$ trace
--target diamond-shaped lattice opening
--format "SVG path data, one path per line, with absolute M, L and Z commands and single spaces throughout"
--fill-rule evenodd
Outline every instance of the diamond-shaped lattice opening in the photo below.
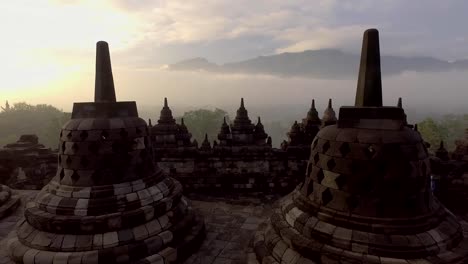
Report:
M 307 177 L 311 174 L 312 170 L 312 164 L 310 163 L 309 162 L 307 166 L 306 177 Z
M 67 134 L 67 138 L 70 139 L 72 138 L 72 132 L 71 131 Z
M 313 192 L 314 182 L 313 180 L 310 180 L 307 186 L 306 195 L 307 196 L 308 196 Z
M 135 167 L 134 171 L 137 176 L 142 176 L 144 172 L 144 167 L 142 165 L 139 165 L 135 166 Z
M 324 174 L 322 169 L 319 169 L 316 176 L 318 184 L 319 183 L 321 183 L 324 178 Z
M 119 142 L 114 142 L 112 145 L 112 150 L 114 153 L 118 153 L 121 152 L 121 144 L 117 143 Z
M 126 138 L 128 136 L 128 132 L 124 129 L 122 128 L 120 132 L 120 136 L 123 138 Z
M 139 154 L 139 155 L 141 159 L 141 160 L 145 160 L 147 156 L 147 154 L 148 154 L 146 150 L 141 150 Z
M 62 159 L 61 155 L 58 155 L 58 164 L 60 165 L 62 163 Z
M 137 139 L 136 141 L 135 139 L 131 141 L 131 150 L 136 150 L 138 145 Z
M 75 152 L 77 152 L 79 149 L 79 147 L 77 143 L 74 143 L 72 146 L 72 150 Z
M 423 161 L 422 160 L 421 169 L 422 175 L 420 176 L 426 176 L 427 174 L 427 167 L 425 162 Z
M 351 172 L 352 174 L 356 174 L 357 173 L 359 169 L 359 165 L 355 162 L 352 162 L 350 166 Z
M 109 138 L 109 134 L 107 130 L 103 130 L 101 134 L 101 139 L 103 140 L 107 140 Z
M 92 181 L 96 183 L 97 182 L 101 179 L 101 173 L 97 171 L 94 171 L 91 176 L 91 179 L 94 180 Z
M 367 177 L 363 179 L 360 182 L 359 186 L 363 193 L 370 193 L 372 190 L 374 186 L 373 177 Z
M 128 154 L 125 154 L 123 158 L 124 158 L 124 163 L 128 165 L 131 164 L 133 160 L 133 156 L 127 153 Z
M 348 206 L 351 210 L 355 209 L 358 205 L 359 203 L 359 199 L 355 196 L 353 195 L 349 197 L 346 200 L 346 202 Z
M 66 162 L 69 166 L 72 162 L 72 160 L 70 156 L 68 156 L 66 160 Z
M 404 175 L 411 176 L 413 171 L 413 167 L 410 162 L 408 162 L 404 164 L 403 169 Z
M 375 148 L 371 145 L 369 146 L 365 148 L 364 147 L 364 152 L 366 156 L 368 159 L 372 159 L 374 156 L 376 152 Z
M 315 149 L 318 143 L 318 138 L 317 138 L 313 141 L 312 148 Z
M 79 180 L 80 177 L 78 173 L 76 172 L 78 171 L 74 171 L 71 177 L 71 178 L 75 183 L 78 179 Z
M 322 152 L 325 153 L 330 149 L 330 143 L 331 142 L 327 141 L 323 144 L 322 148 Z
M 346 176 L 342 175 L 339 175 L 335 180 L 336 183 L 339 189 L 341 189 L 345 186 L 346 182 Z
M 136 129 L 136 133 L 137 135 L 141 135 L 143 131 L 137 127 Z
M 62 145 L 62 152 L 65 152 L 66 148 L 66 142 L 63 142 Z
M 99 153 L 99 144 L 97 142 L 93 142 L 89 145 L 88 149 L 91 153 L 96 155 L 97 154 Z
M 313 159 L 316 165 L 319 161 L 320 159 L 320 157 L 318 151 L 314 156 Z
M 63 131 L 61 131 L 60 133 L 60 137 L 61 139 L 63 135 Z
M 345 142 L 344 143 L 343 142 L 339 148 L 339 150 L 342 156 L 344 157 L 348 154 L 349 154 L 351 150 L 349 144 L 350 143 Z
M 83 131 L 80 133 L 80 137 L 82 141 L 86 140 L 88 137 L 88 132 L 87 131 Z
M 80 161 L 80 165 L 85 168 L 87 168 L 89 164 L 89 160 L 84 156 L 83 156 Z
M 332 202 L 333 197 L 331 192 L 329 188 L 327 188 L 324 192 L 323 190 L 321 197 L 322 195 L 322 203 L 323 205 L 327 205 L 331 200 Z
M 329 170 L 333 170 L 335 168 L 336 164 L 336 163 L 333 158 L 331 159 L 327 162 L 327 166 Z
M 64 177 L 65 176 L 64 169 L 61 169 L 60 174 L 59 175 L 61 181 Z

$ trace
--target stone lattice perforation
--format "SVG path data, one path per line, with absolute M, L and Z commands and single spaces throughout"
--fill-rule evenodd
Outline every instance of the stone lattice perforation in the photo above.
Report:
M 397 252 L 404 258 L 414 258 L 423 257 L 428 254 L 440 255 L 451 254 L 453 261 L 460 260 L 468 248 L 456 246 L 461 238 L 459 230 L 451 225 L 456 219 L 449 219 L 434 229 L 415 235 L 396 235 L 386 236 L 382 234 L 369 233 L 335 226 L 309 215 L 293 205 L 292 200 L 286 199 L 271 218 L 271 225 L 267 232 L 256 236 L 255 247 L 257 252 L 263 246 L 263 256 L 270 254 L 278 261 L 284 261 L 284 254 L 288 248 L 294 249 L 300 255 L 292 254 L 297 257 L 306 256 L 313 261 L 323 261 L 323 256 L 332 256 L 336 259 L 344 258 L 366 264 L 366 258 L 371 257 L 378 262 L 371 263 L 388 263 L 385 261 L 397 260 L 384 257 Z M 445 234 L 455 234 L 451 238 Z M 393 242 L 388 245 L 388 239 Z M 411 246 L 414 251 L 408 250 Z M 453 250 L 446 251 L 447 247 Z M 377 254 L 383 257 L 372 256 Z M 422 263 L 428 263 L 421 259 Z
M 71 216 L 56 215 L 42 210 L 34 206 L 26 209 L 25 216 L 27 220 L 37 229 L 60 233 L 72 231 L 79 233 L 88 233 L 96 230 L 109 231 L 145 223 L 145 222 L 163 215 L 184 203 L 183 199 L 180 192 L 181 188 L 179 183 L 179 187 L 175 189 L 178 193 L 174 192 L 169 196 L 162 198 L 162 194 L 157 202 L 150 203 L 142 201 L 139 207 L 135 209 L 125 208 L 128 210 L 121 212 L 116 212 L 103 215 L 84 215 L 90 209 L 80 208 L 75 209 L 75 215 Z M 175 211 L 173 214 L 178 215 Z
M 67 132 L 72 131 L 87 131 L 92 139 L 93 138 L 93 134 L 89 132 L 91 131 L 121 129 L 126 129 L 130 131 L 137 128 L 144 132 L 148 135 L 148 132 L 146 123 L 143 119 L 136 117 L 124 117 L 120 118 L 82 118 L 72 119 L 63 125 L 62 130 L 61 139 L 64 140 L 62 136 L 67 136 Z M 79 138 L 81 132 L 73 133 L 71 134 Z
M 61 139 L 58 158 L 59 168 L 57 175 L 62 184 L 81 186 L 105 184 L 107 182 L 117 180 L 123 182 L 133 179 L 140 178 L 147 171 L 154 170 L 152 166 L 152 152 L 147 149 L 149 146 L 148 135 L 148 129 L 145 122 L 141 119 L 137 118 L 113 118 L 108 120 L 104 119 L 72 119 L 65 126 L 61 133 Z

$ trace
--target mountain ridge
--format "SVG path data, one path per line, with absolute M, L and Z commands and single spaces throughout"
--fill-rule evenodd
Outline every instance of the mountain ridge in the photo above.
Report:
M 337 79 L 353 77 L 357 74 L 360 59 L 358 54 L 347 53 L 337 49 L 321 49 L 319 50 L 307 50 L 300 52 L 287 52 L 273 55 L 259 56 L 249 59 L 221 64 L 217 64 L 201 57 L 197 57 L 185 60 L 169 65 L 169 70 L 178 71 L 201 71 L 223 73 L 264 74 L 274 75 L 284 77 L 308 77 L 330 79 Z M 417 56 L 407 57 L 392 55 L 381 55 L 382 75 L 395 75 L 400 74 L 406 71 L 425 72 L 442 72 L 452 70 L 464 70 L 468 69 L 468 59 L 458 60 L 450 62 L 428 56 Z

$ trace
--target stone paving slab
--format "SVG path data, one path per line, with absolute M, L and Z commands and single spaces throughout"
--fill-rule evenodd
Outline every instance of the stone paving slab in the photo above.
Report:
M 253 199 L 250 204 L 236 204 L 232 201 L 199 201 L 193 200 L 193 206 L 203 214 L 205 218 L 206 228 L 207 232 L 205 240 L 198 252 L 186 260 L 185 264 L 246 264 L 249 256 L 253 251 L 251 243 L 256 230 L 265 226 L 265 223 L 272 213 L 272 202 L 264 203 L 261 201 Z
M 198 252 L 186 260 L 184 264 L 242 264 L 247 263 L 248 254 L 253 252 L 251 242 L 257 228 L 271 216 L 273 200 L 266 201 L 258 198 L 243 198 L 241 199 L 221 199 L 223 198 L 196 200 L 192 201 L 193 207 L 204 215 L 206 224 L 206 237 Z M 22 216 L 24 212 L 23 209 L 27 202 L 33 200 L 38 191 L 29 191 L 21 190 L 16 192 L 21 196 L 21 203 L 17 210 L 11 215 L 0 221 L 0 264 L 13 264 L 8 255 L 6 249 L 7 239 L 13 236 L 15 227 L 17 222 Z

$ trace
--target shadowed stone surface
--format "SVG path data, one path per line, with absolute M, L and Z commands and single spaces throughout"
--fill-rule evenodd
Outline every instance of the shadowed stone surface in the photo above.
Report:
M 257 232 L 254 243 L 257 262 L 263 263 L 315 263 L 319 264 L 346 263 L 466 263 L 468 252 L 466 235 L 468 231 L 467 222 L 461 222 L 432 195 L 430 183 L 431 171 L 428 152 L 420 134 L 407 126 L 404 111 L 399 107 L 382 107 L 378 45 L 378 34 L 375 29 L 364 33 L 361 69 L 355 107 L 341 107 L 338 123 L 321 129 L 312 143 L 310 157 L 304 182 L 294 191 L 280 201 L 280 205 L 274 209 L 266 230 Z
M 154 163 L 147 124 L 138 115 L 135 102 L 115 102 L 115 94 L 112 81 L 107 43 L 98 42 L 96 85 L 96 102 L 88 103 L 75 103 L 71 120 L 64 125 L 60 134 L 60 146 L 56 176 L 39 192 L 34 201 L 28 204 L 24 212 L 24 218 L 19 221 L 16 228 L 16 234 L 8 242 L 8 248 L 11 259 L 17 263 L 171 263 L 184 261 L 194 251 L 204 238 L 204 222 L 202 217 L 194 211 L 190 202 L 182 194 L 182 187 L 179 182 L 165 175 Z

